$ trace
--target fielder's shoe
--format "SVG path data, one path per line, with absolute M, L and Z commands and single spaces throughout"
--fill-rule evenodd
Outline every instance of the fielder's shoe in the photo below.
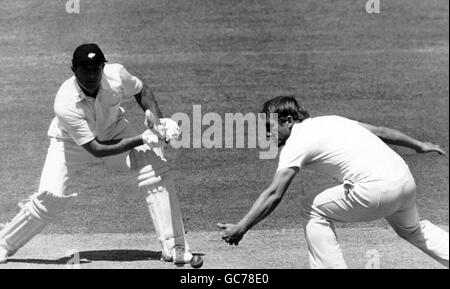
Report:
M 172 262 L 176 265 L 179 265 L 190 264 L 191 260 L 192 260 L 193 256 L 189 251 L 186 251 L 184 247 L 180 246 L 177 246 L 172 249 L 171 256 L 167 256 L 163 252 L 161 260 L 168 262 Z
M 0 246 L 0 264 L 5 264 L 7 261 L 8 255 L 8 251 L 2 246 Z
M 6 249 L 1 246 L 0 247 L 0 264 L 2 264 L 6 263 L 8 255 L 8 253 Z M 1 223 L 0 224 L 0 232 L 5 226 L 5 224 Z

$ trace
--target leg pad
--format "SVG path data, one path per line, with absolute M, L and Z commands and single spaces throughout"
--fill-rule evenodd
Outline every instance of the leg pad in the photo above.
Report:
M 163 250 L 164 257 L 173 256 L 174 248 L 180 247 L 188 252 L 189 248 L 185 240 L 185 234 L 181 210 L 175 190 L 174 185 L 167 162 L 163 157 L 163 150 L 157 151 L 153 150 L 141 151 L 134 150 L 130 154 L 131 168 L 137 172 L 138 188 L 147 194 L 146 200 L 153 222 L 155 230 Z
M 10 256 L 23 246 L 44 229 L 46 225 L 53 221 L 59 213 L 61 213 L 70 198 L 77 195 L 74 195 L 61 197 L 55 196 L 48 192 L 41 192 L 33 195 L 30 199 L 22 201 L 19 205 L 21 209 L 19 213 L 8 223 L 0 230 L 0 246 L 5 248 Z

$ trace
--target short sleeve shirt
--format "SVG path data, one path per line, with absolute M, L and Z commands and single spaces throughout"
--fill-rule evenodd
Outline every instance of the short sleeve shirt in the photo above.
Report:
M 395 178 L 399 175 L 403 175 L 407 166 L 401 157 L 375 135 L 355 121 L 340 116 L 324 116 L 307 119 L 300 123 L 294 124 L 289 138 L 280 153 L 279 162 L 277 171 L 290 167 L 303 168 L 308 168 L 328 175 L 339 181 L 349 180 L 353 182 L 364 182 L 391 179 Z
M 96 99 L 85 95 L 79 86 L 75 76 L 71 77 L 62 84 L 56 95 L 54 105 L 55 116 L 48 131 L 48 136 L 61 139 L 72 140 L 79 145 L 85 144 L 96 138 L 103 140 L 107 140 L 111 138 L 111 134 L 118 120 L 124 118 L 124 111 L 120 105 L 124 97 L 130 97 L 135 95 L 142 91 L 143 85 L 142 81 L 132 75 L 121 64 L 106 64 L 104 69 L 100 87 Z

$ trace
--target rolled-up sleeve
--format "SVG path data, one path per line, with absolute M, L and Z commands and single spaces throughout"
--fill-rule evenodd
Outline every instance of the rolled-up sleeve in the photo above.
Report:
M 303 167 L 305 163 L 309 160 L 311 153 L 307 143 L 304 142 L 302 143 L 290 141 L 285 146 L 280 153 L 279 162 L 277 172 L 283 169 L 292 167 L 301 168 Z

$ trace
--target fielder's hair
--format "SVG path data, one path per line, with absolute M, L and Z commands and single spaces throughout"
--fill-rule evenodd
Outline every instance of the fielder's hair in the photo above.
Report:
M 306 109 L 298 103 L 294 96 L 279 96 L 266 102 L 265 102 L 263 106 L 262 113 L 265 113 L 268 118 L 271 113 L 277 113 L 279 119 L 283 119 L 290 115 L 294 120 L 300 122 L 310 117 L 310 116 Z

